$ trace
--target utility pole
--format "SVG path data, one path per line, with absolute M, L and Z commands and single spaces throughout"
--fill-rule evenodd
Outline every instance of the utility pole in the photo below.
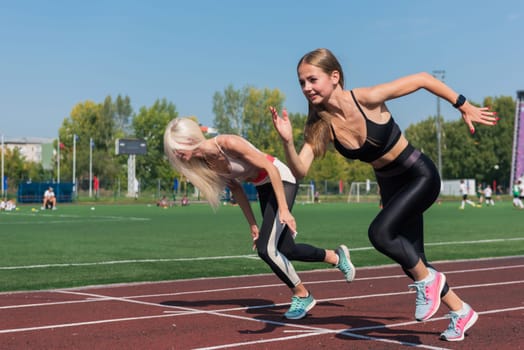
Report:
M 437 153 L 438 161 L 437 166 L 439 174 L 442 180 L 442 164 L 441 141 L 441 136 L 442 134 L 441 129 L 441 125 L 440 102 L 441 98 L 437 96 L 437 110 L 436 123 L 437 145 Z M 434 77 L 444 82 L 445 74 L 445 70 L 435 70 L 432 72 Z

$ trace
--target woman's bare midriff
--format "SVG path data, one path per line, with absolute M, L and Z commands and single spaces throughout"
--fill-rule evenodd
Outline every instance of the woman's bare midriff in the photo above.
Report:
M 401 135 L 399 139 L 395 145 L 384 155 L 380 158 L 370 163 L 375 169 L 379 169 L 389 164 L 397 158 L 403 150 L 407 147 L 408 143 L 407 139 L 402 135 Z

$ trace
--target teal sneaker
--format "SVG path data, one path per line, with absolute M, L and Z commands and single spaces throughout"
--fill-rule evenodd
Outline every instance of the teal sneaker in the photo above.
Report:
M 344 275 L 347 282 L 350 282 L 354 280 L 356 272 L 355 268 L 351 261 L 348 248 L 344 245 L 340 245 L 335 251 L 339 258 L 339 262 L 335 267 L 339 269 Z
M 464 311 L 460 314 L 451 310 L 448 316 L 451 320 L 450 324 L 449 324 L 447 329 L 440 335 L 440 339 L 448 341 L 460 341 L 464 339 L 465 334 L 467 330 L 473 326 L 478 319 L 478 315 L 468 304 L 464 303 Z
M 303 297 L 293 296 L 292 299 L 291 305 L 288 311 L 283 315 L 288 319 L 300 319 L 306 316 L 308 311 L 312 309 L 316 305 L 316 301 L 310 292 L 307 297 Z
M 441 299 L 440 295 L 446 282 L 446 278 L 444 274 L 436 271 L 436 270 L 429 268 L 434 277 L 429 282 L 417 281 L 408 286 L 416 291 L 416 306 L 415 317 L 417 321 L 425 321 L 432 317 L 438 310 L 440 306 Z

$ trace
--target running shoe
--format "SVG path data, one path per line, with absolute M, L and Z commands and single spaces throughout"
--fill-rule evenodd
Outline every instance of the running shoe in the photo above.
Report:
M 460 314 L 451 310 L 448 316 L 451 320 L 449 324 L 447 329 L 440 335 L 440 339 L 448 341 L 463 341 L 466 331 L 473 326 L 478 319 L 478 315 L 468 304 L 464 303 L 464 312 Z
M 444 274 L 430 268 L 428 268 L 433 275 L 431 280 L 426 282 L 424 281 L 416 281 L 408 287 L 416 291 L 416 306 L 415 317 L 417 321 L 425 321 L 432 317 L 438 310 L 440 305 L 441 299 L 440 295 L 447 279 Z
M 356 272 L 355 268 L 351 261 L 348 248 L 344 245 L 340 245 L 335 251 L 338 256 L 339 260 L 338 264 L 335 267 L 339 269 L 345 276 L 346 282 L 350 282 L 354 280 Z
M 312 309 L 316 305 L 316 301 L 310 292 L 307 297 L 303 297 L 293 296 L 292 299 L 291 305 L 288 311 L 283 315 L 288 319 L 300 319 L 306 316 L 308 311 Z

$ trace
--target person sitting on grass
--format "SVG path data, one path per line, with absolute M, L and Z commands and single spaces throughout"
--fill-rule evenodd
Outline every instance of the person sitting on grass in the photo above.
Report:
M 165 195 L 159 200 L 158 200 L 156 204 L 158 208 L 159 207 L 164 208 L 164 209 L 172 206 L 173 204 L 173 202 L 170 202 Z
M 53 210 L 56 210 L 56 198 L 52 187 L 49 187 L 45 192 L 43 198 L 43 204 L 41 209 L 44 210 L 49 208 Z

